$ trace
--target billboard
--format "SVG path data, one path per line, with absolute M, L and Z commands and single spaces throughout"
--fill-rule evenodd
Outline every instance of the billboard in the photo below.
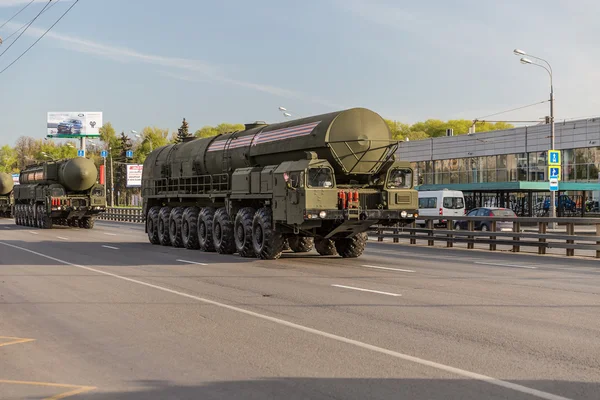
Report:
M 142 179 L 142 175 L 143 165 L 139 164 L 127 164 L 126 167 L 126 187 L 141 187 Z
M 93 137 L 99 137 L 99 128 L 102 127 L 102 112 L 47 112 L 47 136 L 53 138 L 70 138 Z

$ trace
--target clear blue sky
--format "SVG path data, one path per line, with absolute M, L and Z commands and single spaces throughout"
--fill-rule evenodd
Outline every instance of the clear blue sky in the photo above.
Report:
M 0 144 L 13 143 L 19 135 L 44 137 L 47 111 L 103 111 L 105 121 L 111 121 L 118 131 L 139 130 L 148 125 L 176 130 L 183 116 L 189 121 L 191 130 L 221 122 L 282 121 L 279 105 L 305 116 L 356 106 L 371 108 L 385 117 L 410 123 L 429 118 L 449 119 L 460 118 L 472 119 L 549 98 L 549 81 L 545 70 L 521 63 L 511 52 L 516 46 L 549 60 L 554 68 L 557 119 L 600 114 L 600 54 L 598 50 L 600 3 L 592 1 L 434 1 L 422 2 L 395 0 L 228 0 L 218 1 L 196 0 L 81 0 L 45 38 L 0 78 Z M 0 70 L 30 44 L 73 2 L 62 0 L 38 20 L 0 60 Z M 38 0 L 0 31 L 0 37 L 6 37 L 41 10 L 46 0 Z M 548 113 L 546 104 L 494 118 L 505 119 L 538 119 Z M 0 0 L 0 21 L 5 21 L 30 0 Z M 10 44 L 10 40 L 0 47 L 0 53 Z

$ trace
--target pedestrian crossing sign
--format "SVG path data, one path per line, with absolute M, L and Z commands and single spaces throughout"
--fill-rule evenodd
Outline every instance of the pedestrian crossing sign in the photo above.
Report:
M 549 179 L 557 179 L 559 182 L 561 179 L 561 167 L 559 166 L 549 166 L 548 169 L 548 175 Z

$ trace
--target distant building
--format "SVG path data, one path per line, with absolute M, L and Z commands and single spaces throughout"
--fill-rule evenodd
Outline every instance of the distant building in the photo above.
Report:
M 496 205 L 512 208 L 521 215 L 540 215 L 539 206 L 549 195 L 547 152 L 550 148 L 550 124 L 544 124 L 505 130 L 454 136 L 446 136 L 416 141 L 400 142 L 398 153 L 400 158 L 411 162 L 415 171 L 416 183 L 418 190 L 437 190 L 445 188 L 463 191 L 469 198 L 471 207 L 487 205 Z M 596 118 L 555 123 L 555 148 L 562 153 L 562 173 L 560 185 L 560 194 L 567 195 L 578 205 L 577 210 L 568 210 L 571 214 L 585 209 L 584 205 L 600 198 L 600 117 Z

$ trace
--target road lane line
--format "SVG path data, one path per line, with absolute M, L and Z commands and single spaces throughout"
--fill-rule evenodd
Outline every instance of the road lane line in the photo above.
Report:
M 330 285 L 334 287 L 335 287 L 348 289 L 360 291 L 368 292 L 398 297 L 402 294 L 398 294 L 387 292 L 373 290 L 361 288 L 349 286 L 334 284 Z
M 113 236 L 117 236 L 117 234 L 113 233 L 104 233 L 104 235 Z
M 178 259 L 177 262 L 181 262 L 184 263 L 200 265 L 206 266 L 209 264 L 197 262 L 184 260 Z
M 106 245 L 102 245 L 103 248 L 113 249 L 114 250 L 118 250 L 119 248 L 111 246 Z
M 38 235 L 38 233 L 33 231 L 29 231 L 27 232 L 34 235 Z
M 69 239 L 65 237 L 57 236 L 58 239 L 65 240 L 69 240 Z
M 278 318 L 208 299 L 154 284 L 120 275 L 86 266 L 76 264 L 41 253 L 11 244 L 0 241 L 0 245 L 10 247 L 60 263 L 122 280 L 194 300 L 258 318 L 264 320 L 311 334 L 358 347 L 406 361 L 473 379 L 547 400 L 573 400 L 568 398 L 500 379 L 424 359 L 395 351 L 338 335 L 319 330 Z
M 8 339 L 11 341 L 0 343 L 0 347 L 2 347 L 17 344 L 25 343 L 35 341 L 35 339 L 13 337 L 10 337 L 0 336 L 0 339 Z
M 494 263 L 488 262 L 474 262 L 474 264 L 484 265 L 497 266 L 509 267 L 516 268 L 533 269 L 537 269 L 537 267 L 529 266 L 525 266 L 513 264 Z
M 75 385 L 62 384 L 58 384 L 47 382 L 20 381 L 14 380 L 0 380 L 0 384 L 9 384 L 16 385 L 35 386 L 55 388 L 72 389 L 71 391 L 45 398 L 44 400 L 55 400 L 64 399 L 75 395 L 85 393 L 96 389 L 96 387 Z
M 413 273 L 416 271 L 412 270 L 395 268 L 385 267 L 370 265 L 362 265 L 362 267 L 376 269 L 388 270 L 395 271 L 404 272 Z

